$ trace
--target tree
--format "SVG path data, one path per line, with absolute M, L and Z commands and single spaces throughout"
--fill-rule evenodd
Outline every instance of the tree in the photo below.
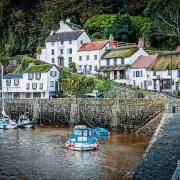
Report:
M 111 26 L 107 26 L 104 31 L 105 37 L 108 38 L 109 38 L 110 34 L 112 33 L 115 39 L 121 41 L 131 41 L 129 42 L 133 41 L 133 37 L 135 32 L 134 33 L 134 28 L 133 28 L 130 16 L 127 14 L 123 14 L 125 15 L 118 14 L 116 17 L 114 24 Z
M 91 77 L 87 77 L 86 75 L 82 75 L 70 72 L 69 71 L 67 68 L 63 68 L 61 69 L 60 78 L 60 84 L 61 90 L 65 93 L 69 95 L 72 95 L 77 97 L 81 97 L 83 96 L 87 93 L 92 92 L 95 87 L 95 79 Z
M 76 63 L 74 62 L 70 62 L 69 64 L 69 68 L 72 69 L 72 72 L 77 72 L 77 70 Z
M 157 25 L 156 28 L 156 33 L 160 35 L 171 37 L 175 37 L 179 39 L 180 41 L 180 1 L 178 0 L 170 0 L 172 1 L 166 0 L 159 0 L 155 1 L 153 0 L 149 0 L 147 7 L 144 12 L 147 17 L 151 17 L 152 21 Z

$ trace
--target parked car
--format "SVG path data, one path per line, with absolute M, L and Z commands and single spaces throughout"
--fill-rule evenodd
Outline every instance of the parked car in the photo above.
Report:
M 89 93 L 85 94 L 85 98 L 104 98 L 104 94 L 100 92 L 96 92 L 98 93 Z

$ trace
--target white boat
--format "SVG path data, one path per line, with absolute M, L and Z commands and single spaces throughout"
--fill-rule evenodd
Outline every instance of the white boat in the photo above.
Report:
M 7 124 L 6 122 L 5 129 L 13 129 L 17 128 L 17 125 L 15 121 L 11 120 L 10 119 L 8 123 Z
M 5 119 L 4 118 L 0 118 L 0 129 L 4 129 L 6 125 Z
M 34 122 L 30 120 L 30 119 L 25 116 L 21 117 L 18 124 L 17 125 L 18 128 L 34 128 Z

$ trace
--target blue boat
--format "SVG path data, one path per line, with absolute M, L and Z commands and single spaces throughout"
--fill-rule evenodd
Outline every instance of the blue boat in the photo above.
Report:
M 95 134 L 94 130 L 85 126 L 75 126 L 73 129 L 72 134 L 69 138 L 65 145 L 67 146 L 65 147 L 71 150 L 82 151 L 95 150 L 99 148 L 99 143 L 96 137 L 95 138 Z
M 107 129 L 98 127 L 96 128 L 95 129 L 95 133 L 97 136 L 104 137 L 109 135 L 109 133 Z
M 4 129 L 6 126 L 6 122 L 4 118 L 0 118 L 0 129 Z

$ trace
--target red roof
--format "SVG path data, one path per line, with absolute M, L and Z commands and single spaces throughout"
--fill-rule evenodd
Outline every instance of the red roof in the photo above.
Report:
M 150 66 L 157 58 L 157 56 L 155 55 L 149 55 L 147 56 L 140 56 L 131 66 L 131 68 L 146 68 Z
M 99 50 L 103 48 L 108 42 L 109 41 L 96 41 L 92 42 L 83 44 L 79 50 L 80 51 L 88 51 Z

